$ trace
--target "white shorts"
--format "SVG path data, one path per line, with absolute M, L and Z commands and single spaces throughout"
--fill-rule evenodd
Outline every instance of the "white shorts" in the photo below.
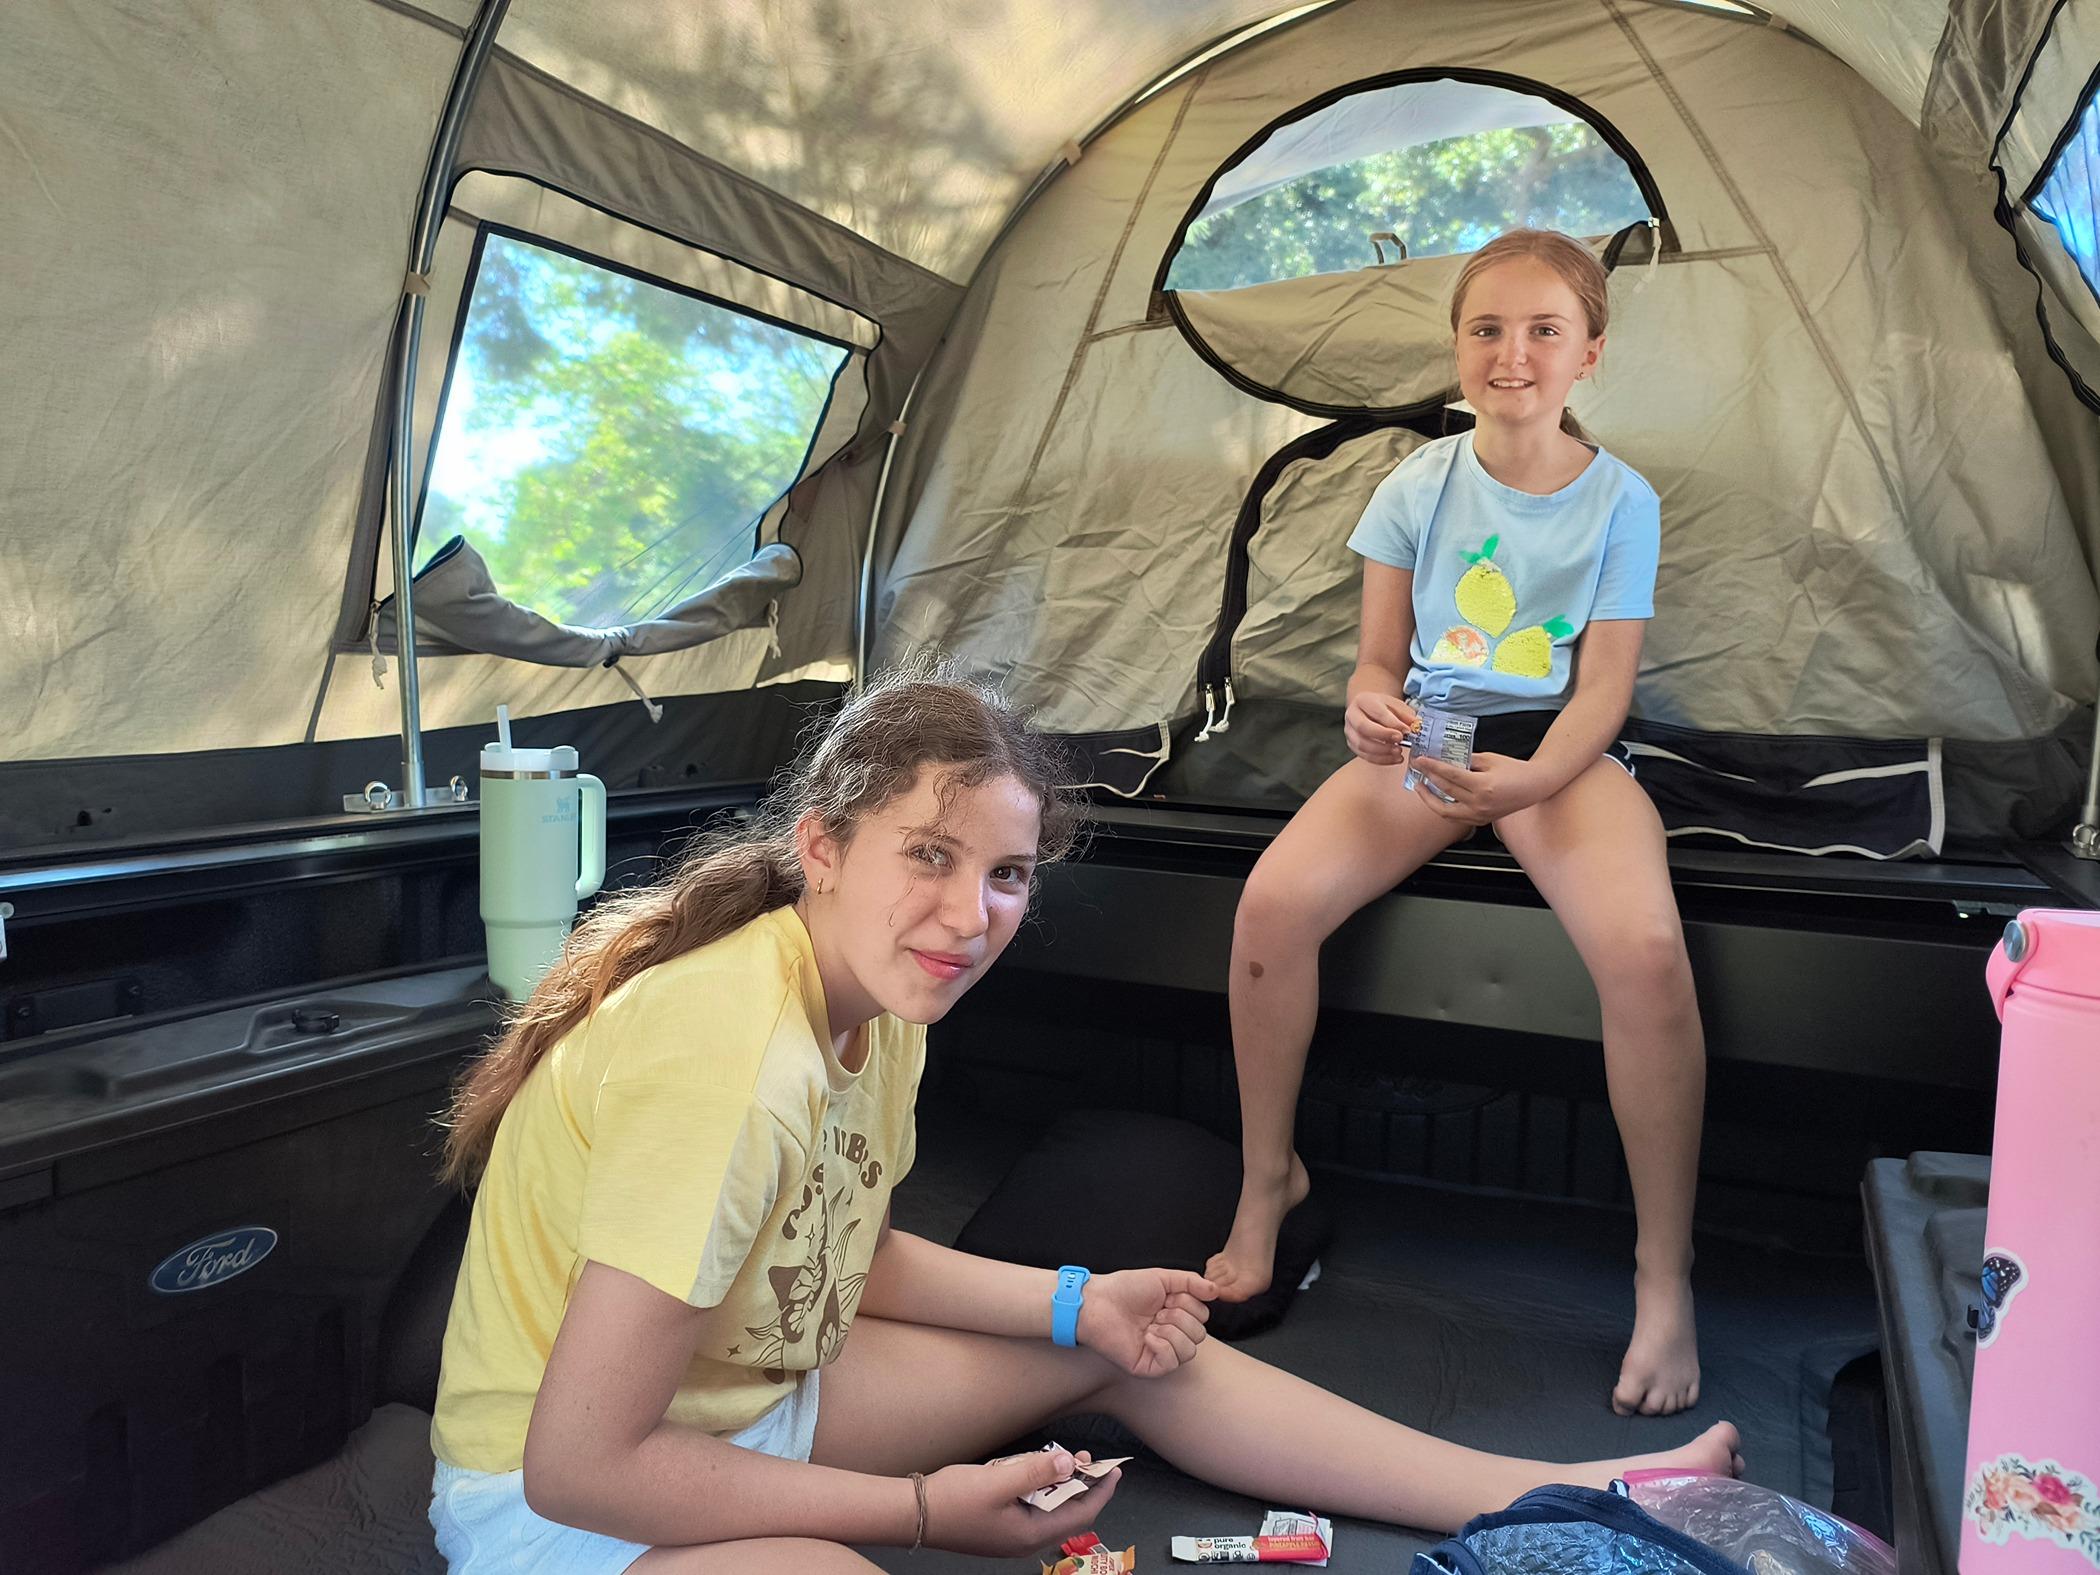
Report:
M 492 1575 L 496 1572 L 542 1572 L 546 1575 L 618 1575 L 649 1549 L 643 1545 L 564 1525 L 536 1514 L 525 1501 L 522 1470 L 500 1473 L 479 1473 L 438 1461 L 435 1468 L 430 1515 L 438 1547 L 452 1575 Z M 804 1373 L 797 1386 L 751 1425 L 728 1439 L 732 1444 L 783 1459 L 808 1462 L 812 1449 L 819 1402 L 819 1370 Z

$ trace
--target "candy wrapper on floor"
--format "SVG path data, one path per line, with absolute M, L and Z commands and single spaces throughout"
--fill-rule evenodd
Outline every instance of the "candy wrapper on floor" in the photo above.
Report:
M 1135 1570 L 1135 1553 L 1134 1546 L 1119 1553 L 1107 1548 L 1094 1533 L 1088 1532 L 1069 1540 L 1060 1547 L 1065 1556 L 1055 1563 L 1042 1565 L 1042 1575 L 1122 1575 Z
M 1264 1538 L 1316 1535 L 1331 1554 L 1334 1533 L 1331 1520 L 1312 1513 L 1271 1509 L 1266 1514 L 1258 1535 Z M 1306 1567 L 1323 1568 L 1329 1563 L 1327 1557 L 1306 1561 Z
M 1838 1517 L 1776 1491 L 1711 1472 L 1659 1469 L 1626 1473 L 1623 1480 L 1633 1501 L 1657 1520 L 1692 1537 L 1758 1575 L 1897 1575 L 1895 1552 L 1874 1535 Z

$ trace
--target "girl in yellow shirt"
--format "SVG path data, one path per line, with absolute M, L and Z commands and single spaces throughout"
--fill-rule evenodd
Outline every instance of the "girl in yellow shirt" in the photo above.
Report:
M 914 1159 L 912 1114 L 928 1025 L 939 1020 L 1004 950 L 1026 912 L 1035 868 L 1070 847 L 1078 806 L 1059 789 L 1055 753 L 991 694 L 963 683 L 900 679 L 873 687 L 828 726 L 750 828 L 703 844 L 665 881 L 603 902 L 460 1089 L 447 1146 L 450 1174 L 480 1183 L 446 1337 L 436 1416 L 432 1522 L 452 1570 L 832 1573 L 873 1569 L 846 1544 L 897 1544 L 1017 1557 L 1085 1530 L 1113 1496 L 1115 1476 L 1047 1514 L 1019 1498 L 1070 1473 L 1072 1457 L 1040 1454 L 997 1465 L 964 1464 L 1048 1420 L 1081 1411 L 1112 1415 L 1177 1467 L 1226 1489 L 1427 1528 L 1450 1529 L 1549 1480 L 1603 1485 L 1628 1467 L 1668 1463 L 1734 1470 L 1736 1431 L 1723 1422 L 1669 1455 L 1561 1466 L 1487 1455 L 1409 1429 L 1204 1337 L 1211 1283 L 1190 1272 L 1151 1268 L 1082 1278 L 976 1258 L 888 1228 L 888 1196 Z

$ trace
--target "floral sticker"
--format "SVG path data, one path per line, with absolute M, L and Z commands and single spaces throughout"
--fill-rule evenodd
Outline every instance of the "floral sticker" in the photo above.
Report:
M 2089 1480 L 2051 1460 L 2034 1463 L 2009 1453 L 1977 1469 L 1964 1501 L 1964 1512 L 1987 1542 L 2003 1546 L 2015 1532 L 2026 1538 L 2051 1541 L 2082 1556 L 2100 1569 L 2100 1497 Z

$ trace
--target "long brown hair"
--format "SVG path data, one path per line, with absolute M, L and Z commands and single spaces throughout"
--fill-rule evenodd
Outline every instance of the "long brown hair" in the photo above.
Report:
M 805 886 L 793 831 L 803 815 L 815 812 L 828 834 L 846 843 L 865 819 L 913 788 L 923 767 L 943 771 L 942 796 L 1009 775 L 1035 794 L 1042 807 L 1038 860 L 1049 863 L 1068 851 L 1080 826 L 1080 801 L 1058 784 L 1070 780 L 1059 745 L 1032 730 L 995 690 L 958 678 L 906 670 L 874 683 L 808 737 L 801 752 L 748 824 L 697 838 L 672 870 L 656 882 L 602 899 L 578 927 L 528 999 L 512 1011 L 498 1040 L 475 1061 L 457 1088 L 449 1113 L 442 1175 L 464 1186 L 485 1166 L 501 1117 L 543 1055 L 618 988 L 648 968 L 695 950 L 800 897 Z
M 1453 333 L 1458 331 L 1464 297 L 1478 276 L 1493 265 L 1518 257 L 1534 258 L 1552 268 L 1577 297 L 1587 321 L 1587 337 L 1593 340 L 1605 334 L 1609 317 L 1609 275 L 1593 251 L 1576 239 L 1558 231 L 1520 228 L 1504 232 L 1471 255 L 1460 271 L 1453 290 L 1450 311 Z M 1561 430 L 1586 443 L 1595 443 L 1570 410 L 1564 407 L 1560 421 Z

